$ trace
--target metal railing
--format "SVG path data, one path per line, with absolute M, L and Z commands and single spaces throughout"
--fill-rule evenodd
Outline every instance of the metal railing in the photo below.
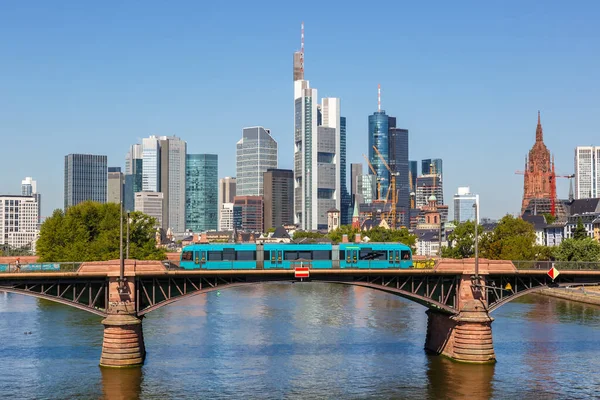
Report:
M 4 264 L 0 264 L 0 273 L 18 273 L 41 272 L 76 272 L 83 262 L 59 262 L 57 263 L 28 263 L 20 264 L 14 263 Z
M 517 269 L 521 270 L 532 269 L 549 270 L 553 267 L 559 270 L 600 270 L 600 262 L 582 262 L 560 261 L 518 261 L 512 260 L 513 263 Z

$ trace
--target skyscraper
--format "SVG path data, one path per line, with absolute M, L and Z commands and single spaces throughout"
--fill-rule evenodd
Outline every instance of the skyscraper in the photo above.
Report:
M 340 181 L 341 200 L 340 204 L 341 206 L 340 210 L 341 212 L 340 219 L 341 225 L 347 225 L 351 224 L 352 216 L 352 210 L 351 206 L 352 202 L 351 196 L 348 189 L 347 178 L 347 159 L 346 152 L 347 148 L 346 127 L 346 117 L 340 117 L 340 146 L 339 151 L 340 175 L 339 173 Z
M 171 228 L 173 232 L 180 233 L 185 231 L 186 219 L 186 196 L 185 192 L 186 188 L 186 160 L 187 146 L 186 142 L 175 136 L 162 136 L 159 138 L 160 150 L 160 168 L 159 191 L 164 194 L 163 219 L 163 226 L 167 228 Z
M 210 230 L 217 230 L 218 226 L 218 156 L 214 154 L 188 154 L 186 158 L 186 228 L 195 232 L 200 232 Z
M 442 159 L 423 159 L 421 162 L 421 174 L 423 175 L 434 174 L 432 173 L 438 174 L 443 183 L 443 166 Z
M 373 148 L 374 145 L 387 163 L 389 159 L 389 118 L 384 110 L 378 109 L 378 111 L 369 116 L 368 121 L 369 133 L 368 148 L 369 160 L 376 173 L 377 178 L 380 184 L 382 198 L 387 193 L 390 181 L 390 175 L 384 163 Z
M 454 196 L 454 222 L 461 223 L 468 221 L 477 221 L 479 224 L 479 195 L 470 193 L 470 187 L 459 187 L 457 192 Z M 475 204 L 478 207 L 474 207 Z
M 413 160 L 409 161 L 409 172 L 410 178 L 411 192 L 414 192 L 416 187 L 416 181 L 419 174 L 418 173 L 418 165 L 417 161 L 411 161 Z
M 294 183 L 292 170 L 274 169 L 269 169 L 264 175 L 263 181 L 264 187 L 263 193 L 264 201 L 264 231 L 283 225 L 293 224 L 293 192 Z
M 123 187 L 124 181 L 122 172 L 120 167 L 108 167 L 107 197 L 107 202 L 120 204 L 123 199 Z
M 41 194 L 37 190 L 37 182 L 31 177 L 26 177 L 21 184 L 21 194 L 24 196 L 33 196 L 37 203 L 38 211 L 37 216 L 38 214 L 38 223 L 41 219 Z
M 351 191 L 352 209 L 354 206 L 354 204 L 357 200 L 356 196 L 361 194 L 359 190 L 359 182 L 360 178 L 363 174 L 363 165 L 360 163 L 351 163 Z M 360 203 L 360 198 L 359 201 Z
M 242 138 L 237 143 L 236 172 L 236 195 L 243 196 L 247 196 L 262 195 L 263 182 L 262 184 L 263 174 L 269 169 L 277 169 L 277 142 L 271 137 L 270 130 L 259 126 L 244 128 Z
M 155 219 L 156 223 L 155 228 L 161 228 L 166 230 L 162 223 L 163 209 L 163 194 L 159 192 L 136 192 L 135 195 L 134 206 L 134 210 L 141 212 Z
M 236 177 L 226 177 L 220 179 L 218 193 L 219 196 L 218 201 L 219 219 L 218 230 L 229 230 L 233 229 L 233 200 L 236 195 L 237 181 Z M 224 205 L 227 205 L 224 212 Z M 221 220 L 225 217 L 226 221 Z
M 390 169 L 395 173 L 395 179 L 397 198 L 397 205 L 400 209 L 399 212 L 404 215 L 408 215 L 408 211 L 410 208 L 410 197 L 409 164 L 409 130 L 392 127 L 389 131 L 389 163 Z
M 141 144 L 135 144 L 130 147 L 130 149 L 126 157 L 125 165 L 124 188 L 124 207 L 126 211 L 134 211 L 134 194 L 143 190 L 142 183 L 143 159 L 143 149 Z
M 107 156 L 101 155 L 79 154 L 70 154 L 65 157 L 64 180 L 64 205 L 65 209 L 78 204 L 84 201 L 90 200 L 102 203 L 106 203 L 107 189 Z
M 600 197 L 600 147 L 594 146 L 578 146 L 575 150 L 575 199 L 595 198 Z
M 4 211 L 0 215 L 0 245 L 5 245 L 15 249 L 29 247 L 35 252 L 35 244 L 38 234 L 38 224 L 39 220 L 38 211 L 39 208 L 35 197 L 32 191 L 32 195 L 25 195 L 21 196 L 13 195 L 0 195 L 0 209 Z
M 233 212 L 234 226 L 237 229 L 247 230 L 257 232 L 263 232 L 263 200 L 262 196 L 236 196 L 234 200 Z
M 317 90 L 310 87 L 309 81 L 304 80 L 304 31 L 302 27 L 302 46 L 300 52 L 294 53 L 294 216 L 295 222 L 304 230 L 327 229 L 327 211 L 332 208 L 341 209 L 342 193 L 342 175 L 341 157 L 345 150 L 342 143 L 341 133 L 345 130 L 345 122 L 340 113 L 340 100 L 336 98 L 325 98 L 319 111 Z
M 142 141 L 142 191 L 160 192 L 160 145 L 159 138 L 153 135 L 148 138 L 143 138 Z

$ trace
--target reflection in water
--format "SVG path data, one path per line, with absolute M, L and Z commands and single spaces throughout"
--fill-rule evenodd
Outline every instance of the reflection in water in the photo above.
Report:
M 445 358 L 426 355 L 423 349 L 427 321 L 424 307 L 392 295 L 360 287 L 341 285 L 300 283 L 296 284 L 261 284 L 235 288 L 189 298 L 152 312 L 144 320 L 144 335 L 148 354 L 143 368 L 116 370 L 98 368 L 102 339 L 101 317 L 61 305 L 12 294 L 0 296 L 0 392 L 7 398 L 81 398 L 130 399 L 205 398 L 318 399 L 391 398 L 416 399 L 594 398 L 600 385 L 600 375 L 589 372 L 600 370 L 600 308 L 539 296 L 524 297 L 502 307 L 494 313 L 493 333 L 498 364 L 481 366 L 459 364 Z
M 492 397 L 492 381 L 494 377 L 495 364 L 479 365 L 474 365 L 458 363 L 442 356 L 443 357 L 429 357 L 427 361 L 428 393 L 429 398 L 434 399 L 487 399 Z
M 116 400 L 123 400 L 138 399 L 141 393 L 142 373 L 142 368 L 99 368 L 102 378 L 102 391 L 105 399 Z

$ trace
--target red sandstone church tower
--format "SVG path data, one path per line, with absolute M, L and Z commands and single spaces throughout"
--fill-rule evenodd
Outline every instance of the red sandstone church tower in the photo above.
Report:
M 538 121 L 536 131 L 536 139 L 535 143 L 531 149 L 525 163 L 524 180 L 524 192 L 522 204 L 521 215 L 524 214 L 530 203 L 534 203 L 537 213 L 550 213 L 555 216 L 556 188 L 555 179 L 554 160 L 543 141 L 543 131 L 538 110 Z

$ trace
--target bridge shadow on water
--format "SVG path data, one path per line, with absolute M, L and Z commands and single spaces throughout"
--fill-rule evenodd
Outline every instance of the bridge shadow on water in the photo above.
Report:
M 117 400 L 121 400 L 138 399 L 142 393 L 142 385 L 143 375 L 142 368 L 127 368 L 123 369 L 105 368 L 99 368 L 102 376 L 102 391 L 104 399 Z
M 493 387 L 492 383 L 494 379 L 495 364 L 475 365 L 460 363 L 453 361 L 442 356 L 429 356 L 427 362 L 427 375 L 428 381 L 427 392 L 429 399 L 445 399 L 449 400 L 456 399 L 487 399 L 492 398 L 493 392 Z

